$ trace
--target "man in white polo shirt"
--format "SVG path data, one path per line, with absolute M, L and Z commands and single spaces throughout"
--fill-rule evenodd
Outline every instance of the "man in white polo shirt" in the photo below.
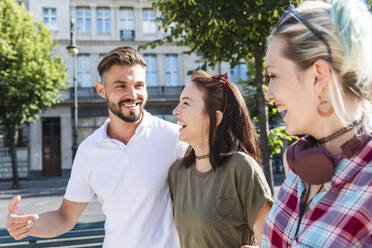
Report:
M 144 110 L 147 97 L 145 78 L 145 60 L 131 47 L 119 47 L 107 54 L 98 65 L 98 69 L 102 82 L 96 84 L 97 91 L 107 102 L 109 113 L 109 119 L 80 145 L 73 164 L 71 176 L 60 209 L 38 215 L 22 215 L 17 207 L 20 197 L 14 198 L 9 205 L 9 213 L 7 219 L 7 229 L 14 238 L 21 239 L 28 236 L 53 237 L 69 231 L 76 223 L 88 203 L 96 195 L 102 205 L 103 211 L 106 217 L 104 247 L 109 248 L 126 247 L 130 248 L 139 247 L 169 248 L 178 247 L 178 239 L 172 218 L 172 209 L 167 181 L 168 170 L 171 164 L 186 151 L 186 144 L 178 141 L 178 126 L 165 121 L 153 116 Z

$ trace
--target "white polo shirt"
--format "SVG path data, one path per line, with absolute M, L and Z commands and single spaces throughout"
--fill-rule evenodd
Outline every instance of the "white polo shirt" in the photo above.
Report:
M 122 247 L 133 248 L 137 247 L 168 248 L 178 247 L 178 238 L 172 216 L 172 208 L 167 180 L 168 170 L 172 163 L 184 153 L 187 147 L 185 143 L 178 141 L 178 126 L 155 117 L 145 111 L 143 117 L 133 136 L 126 146 L 120 141 L 107 137 L 107 129 L 109 119 L 80 145 L 73 164 L 71 175 L 64 197 L 68 200 L 76 202 L 90 202 L 95 194 L 101 203 L 103 211 L 106 217 L 104 248 L 115 248 Z

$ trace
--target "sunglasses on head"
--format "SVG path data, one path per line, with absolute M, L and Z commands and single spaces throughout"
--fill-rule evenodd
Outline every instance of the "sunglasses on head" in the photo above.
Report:
M 325 38 L 318 29 L 317 29 L 303 16 L 295 9 L 294 5 L 290 5 L 279 20 L 275 27 L 277 28 L 287 21 L 290 17 L 292 17 L 304 25 L 320 40 L 324 43 L 327 48 L 328 53 L 330 62 L 332 62 L 332 58 L 330 46 Z

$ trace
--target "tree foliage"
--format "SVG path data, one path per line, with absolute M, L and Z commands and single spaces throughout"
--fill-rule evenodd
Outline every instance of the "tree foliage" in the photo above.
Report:
M 248 58 L 253 56 L 253 52 L 258 45 L 264 49 L 266 44 L 266 39 L 272 26 L 276 23 L 282 12 L 281 6 L 285 8 L 291 3 L 295 3 L 299 1 L 281 0 L 255 0 L 241 1 L 235 0 L 231 1 L 221 0 L 157 0 L 153 2 L 153 7 L 162 12 L 162 17 L 159 19 L 162 27 L 169 35 L 164 39 L 157 40 L 149 45 L 153 45 L 161 44 L 165 41 L 174 42 L 181 46 L 186 46 L 191 49 L 186 53 L 198 52 L 196 53 L 202 53 L 204 58 L 207 59 L 209 66 L 213 66 L 222 61 L 229 61 L 233 66 Z
M 67 77 L 66 69 L 61 58 L 57 57 L 52 57 L 52 50 L 54 46 L 50 31 L 44 26 L 43 22 L 35 23 L 32 15 L 22 6 L 13 0 L 0 0 L 0 117 L 1 133 L 5 136 L 11 151 L 14 184 L 18 184 L 15 156 L 16 134 L 21 125 L 30 123 L 36 118 L 41 111 L 60 101 L 59 97 L 61 89 L 65 89 L 65 84 Z
M 164 41 L 171 42 L 175 42 L 177 45 L 189 47 L 188 53 L 199 53 L 211 67 L 223 61 L 229 62 L 233 66 L 244 61 L 249 62 L 253 57 L 254 63 L 255 74 L 254 78 L 256 90 L 258 109 L 258 115 L 260 134 L 260 144 L 263 156 L 263 162 L 265 175 L 272 190 L 273 188 L 273 181 L 271 163 L 270 158 L 271 154 L 268 136 L 269 136 L 267 111 L 264 98 L 264 91 L 265 79 L 263 75 L 263 61 L 266 45 L 266 41 L 271 29 L 278 20 L 280 16 L 283 12 L 282 8 L 286 8 L 292 3 L 296 4 L 300 0 L 229 0 L 154 0 L 153 7 L 163 13 L 160 21 L 162 28 L 169 34 L 163 39 L 154 41 L 142 47 L 161 45 Z

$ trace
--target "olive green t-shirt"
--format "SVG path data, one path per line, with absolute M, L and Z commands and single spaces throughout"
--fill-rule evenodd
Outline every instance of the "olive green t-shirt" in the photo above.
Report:
M 221 166 L 214 171 L 213 169 L 204 173 L 198 171 L 194 165 L 188 168 L 180 166 L 180 160 L 175 162 L 171 167 L 169 171 L 169 182 L 173 206 L 175 223 L 180 237 L 181 248 L 238 248 L 244 244 L 249 244 L 253 245 L 256 241 L 253 232 L 253 225 L 259 211 L 267 201 L 273 202 L 270 191 L 261 168 L 253 158 L 244 153 L 239 152 L 234 154 Z

